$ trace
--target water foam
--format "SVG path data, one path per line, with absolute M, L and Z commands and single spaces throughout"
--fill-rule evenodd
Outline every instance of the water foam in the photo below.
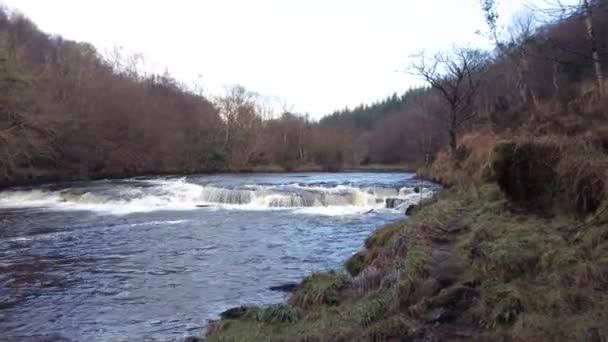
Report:
M 393 210 L 404 211 L 410 205 L 432 196 L 433 190 L 424 189 L 419 193 L 414 192 L 414 187 L 391 188 L 377 187 L 356 187 L 351 185 L 317 186 L 308 186 L 300 184 L 260 185 L 248 185 L 237 188 L 230 188 L 209 184 L 205 185 L 188 182 L 185 178 L 140 181 L 142 186 L 118 184 L 103 189 L 89 188 L 71 188 L 53 191 L 36 189 L 30 190 L 11 190 L 0 192 L 0 207 L 41 207 L 62 210 L 86 210 L 120 215 L 124 214 L 162 210 L 191 210 L 203 207 L 210 208 L 256 210 L 282 210 L 291 209 L 301 213 L 332 215 L 358 214 L 378 210 Z

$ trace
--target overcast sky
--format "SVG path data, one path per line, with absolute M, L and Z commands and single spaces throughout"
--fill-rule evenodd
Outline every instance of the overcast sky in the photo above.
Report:
M 179 80 L 189 83 L 200 80 L 209 96 L 220 93 L 226 85 L 241 84 L 250 90 L 276 99 L 278 108 L 284 102 L 300 112 L 308 112 L 317 118 L 336 109 L 374 101 L 396 92 L 401 93 L 420 81 L 399 71 L 408 66 L 408 57 L 421 50 L 434 51 L 456 44 L 473 46 L 488 45 L 475 31 L 485 28 L 478 0 L 179 0 L 103 0 L 3 0 L 4 4 L 23 13 L 35 22 L 43 31 L 70 39 L 93 43 L 101 52 L 118 45 L 129 51 L 144 53 L 148 70 L 163 72 L 165 68 Z M 501 0 L 501 17 L 505 20 L 524 8 L 525 0 Z

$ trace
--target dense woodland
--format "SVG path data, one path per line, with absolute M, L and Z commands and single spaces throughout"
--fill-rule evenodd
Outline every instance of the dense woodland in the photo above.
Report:
M 449 145 L 455 150 L 461 135 L 472 130 L 491 130 L 499 132 L 559 133 L 571 135 L 587 134 L 592 139 L 601 140 L 608 104 L 604 75 L 608 68 L 608 0 L 589 0 L 572 7 L 548 1 L 543 8 L 534 8 L 516 17 L 508 28 L 498 27 L 494 1 L 482 0 L 482 7 L 489 27 L 482 33 L 496 45 L 492 52 L 456 47 L 448 51 L 420 54 L 404 67 L 427 83 L 425 87 L 407 90 L 403 95 L 394 94 L 379 102 L 333 113 L 316 122 L 305 115 L 289 112 L 273 113 L 258 94 L 235 85 L 219 97 L 210 97 L 182 84 L 168 74 L 156 75 L 144 72 L 140 55 L 121 55 L 120 50 L 103 54 L 89 44 L 71 41 L 43 33 L 29 20 L 20 14 L 4 9 L 0 13 L 0 179 L 4 184 L 41 180 L 89 178 L 148 174 L 254 170 L 266 167 L 294 170 L 308 167 L 332 170 L 372 163 L 418 165 L 430 162 L 443 146 Z
M 70 41 L 43 33 L 30 20 L 19 14 L 3 9 L 0 13 L 0 81 L 2 85 L 0 100 L 0 180 L 5 183 L 60 179 L 79 179 L 165 173 L 179 173 L 248 170 L 261 165 L 277 165 L 287 170 L 310 164 L 330 170 L 338 170 L 354 161 L 352 147 L 353 136 L 350 130 L 319 125 L 305 117 L 287 112 L 277 115 L 266 108 L 258 95 L 239 86 L 232 87 L 220 98 L 208 98 L 175 80 L 168 73 L 161 75 L 148 74 L 141 70 L 141 56 L 125 55 L 119 50 L 103 55 L 89 44 Z

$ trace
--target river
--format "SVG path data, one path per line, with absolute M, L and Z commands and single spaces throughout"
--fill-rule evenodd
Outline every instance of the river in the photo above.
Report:
M 35 187 L 10 189 L 0 192 L 0 341 L 178 341 L 188 335 L 199 335 L 207 320 L 216 318 L 221 311 L 241 304 L 269 304 L 285 300 L 285 294 L 268 290 L 272 286 L 298 281 L 311 272 L 341 268 L 346 258 L 359 249 L 369 233 L 383 224 L 403 217 L 407 206 L 431 195 L 433 185 L 413 179 L 413 174 L 399 173 L 326 173 L 226 175 L 175 177 L 149 177 L 119 180 L 49 184 Z M 422 187 L 421 193 L 415 193 L 414 187 Z

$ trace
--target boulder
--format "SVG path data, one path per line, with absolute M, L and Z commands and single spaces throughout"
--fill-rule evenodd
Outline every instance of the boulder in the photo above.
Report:
M 241 306 L 237 307 L 231 308 L 225 311 L 219 314 L 222 319 L 237 319 L 241 318 L 247 314 L 251 309 L 248 307 L 244 306 Z
M 392 209 L 394 209 L 398 207 L 405 202 L 403 199 L 395 198 L 387 198 L 385 202 L 385 208 Z
M 203 338 L 192 336 L 188 336 L 183 339 L 183 342 L 203 342 L 204 340 Z
M 270 291 L 287 292 L 292 292 L 296 290 L 296 288 L 300 285 L 297 283 L 285 283 L 285 284 L 274 286 L 269 287 Z
M 414 204 L 410 205 L 409 205 L 405 212 L 405 215 L 410 216 L 414 214 L 417 210 L 418 209 L 418 205 Z

